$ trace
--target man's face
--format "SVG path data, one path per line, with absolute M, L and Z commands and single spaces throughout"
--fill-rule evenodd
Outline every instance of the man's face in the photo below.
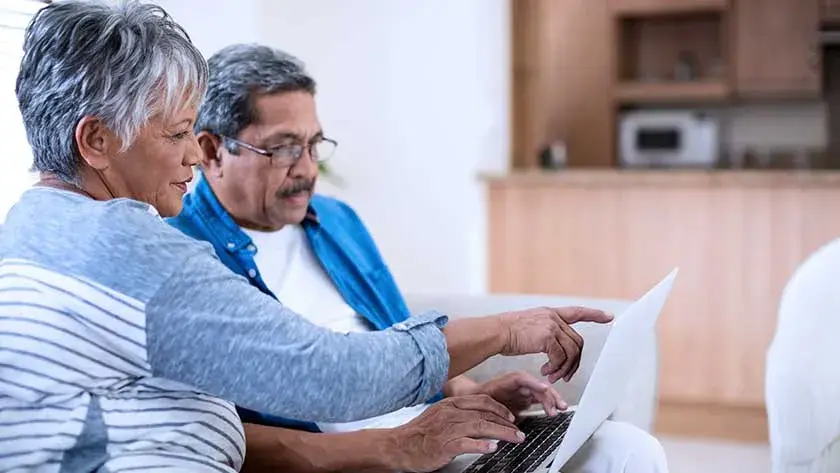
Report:
M 225 148 L 221 148 L 221 178 L 215 182 L 224 190 L 218 193 L 223 205 L 240 224 L 265 229 L 278 229 L 287 224 L 298 224 L 304 219 L 318 174 L 318 166 L 308 151 L 308 145 L 322 138 L 322 130 L 318 119 L 313 95 L 303 91 L 260 95 L 253 102 L 258 121 L 245 128 L 236 139 L 262 149 L 270 150 L 280 145 L 301 144 L 307 150 L 294 164 L 288 165 L 240 146 L 237 155 L 230 155 Z

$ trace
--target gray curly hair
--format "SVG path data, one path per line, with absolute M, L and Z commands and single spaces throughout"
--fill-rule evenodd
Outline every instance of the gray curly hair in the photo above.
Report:
M 26 30 L 21 64 L 16 84 L 16 94 L 29 142 L 33 150 L 35 170 L 54 173 L 59 179 L 78 184 L 81 161 L 75 139 L 75 127 L 84 116 L 96 116 L 121 139 L 123 149 L 127 149 L 150 118 L 158 114 L 167 116 L 176 112 L 187 103 L 198 104 L 205 91 L 208 73 L 206 62 L 185 31 L 161 7 L 132 0 L 119 2 L 66 0 L 48 5 L 37 13 Z
M 256 44 L 237 44 L 222 49 L 208 59 L 209 75 L 207 92 L 200 107 L 196 127 L 196 132 L 205 131 L 221 136 L 236 137 L 245 128 L 258 119 L 253 106 L 254 95 L 284 92 L 305 91 L 313 95 L 316 91 L 316 82 L 306 71 L 303 63 L 295 57 L 287 53 L 267 46 Z M 234 155 L 239 150 L 233 143 L 226 143 L 226 148 Z

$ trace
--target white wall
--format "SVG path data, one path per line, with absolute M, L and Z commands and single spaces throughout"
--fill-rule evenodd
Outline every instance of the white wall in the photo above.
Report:
M 192 0 L 150 0 L 165 9 L 187 32 L 192 40 L 205 56 L 209 56 L 223 47 L 233 43 L 259 41 L 260 35 L 258 26 L 259 0 L 203 0 L 199 2 Z
M 32 16 L 40 9 L 40 4 L 18 0 L 10 1 L 0 1 L 0 120 L 3 124 L 3 152 L 0 156 L 0 225 L 4 222 L 9 209 L 19 200 L 20 194 L 37 181 L 37 175 L 29 171 L 32 164 L 32 154 L 26 136 L 15 93 L 15 85 L 21 59 L 24 31 Z
M 260 10 L 262 41 L 301 57 L 319 82 L 318 106 L 326 132 L 341 143 L 331 165 L 347 184 L 342 188 L 324 185 L 321 190 L 338 195 L 352 204 L 366 222 L 405 292 L 482 292 L 486 284 L 486 261 L 485 196 L 476 174 L 481 170 L 504 170 L 508 156 L 509 26 L 508 2 L 504 0 L 357 0 L 350 2 L 343 0 L 263 0 Z
M 498 171 L 506 168 L 509 145 L 508 103 L 509 85 L 509 12 L 507 0 L 203 0 L 155 0 L 183 25 L 205 56 L 235 42 L 260 42 L 289 51 L 304 60 L 320 85 L 318 100 L 325 131 L 341 143 L 332 165 L 347 185 L 339 190 L 324 183 L 321 190 L 342 197 L 355 207 L 368 225 L 403 289 L 409 292 L 482 292 L 486 283 L 485 196 L 477 175 L 481 170 Z

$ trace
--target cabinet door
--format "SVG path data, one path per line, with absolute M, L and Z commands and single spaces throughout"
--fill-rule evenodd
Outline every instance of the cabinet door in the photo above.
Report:
M 734 0 L 735 90 L 743 97 L 774 97 L 779 96 L 806 97 L 820 95 L 822 77 L 817 35 L 820 18 L 820 0 Z
M 518 168 L 536 168 L 539 164 L 539 151 L 556 140 L 565 142 L 568 152 L 568 166 L 609 167 L 613 162 L 614 147 L 612 86 L 613 76 L 611 48 L 612 32 L 607 9 L 607 0 L 513 0 L 512 10 L 513 22 L 513 165 Z

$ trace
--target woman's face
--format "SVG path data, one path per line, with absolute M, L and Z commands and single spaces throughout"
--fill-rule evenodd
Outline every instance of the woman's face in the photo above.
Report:
M 192 166 L 199 162 L 201 154 L 194 132 L 197 109 L 194 105 L 190 105 L 168 117 L 158 116 L 152 118 L 140 131 L 133 143 L 126 151 L 119 153 L 110 160 L 107 168 L 101 172 L 107 187 L 118 197 L 127 197 L 147 203 L 155 207 L 162 217 L 176 216 L 182 209 L 182 198 L 193 175 Z

